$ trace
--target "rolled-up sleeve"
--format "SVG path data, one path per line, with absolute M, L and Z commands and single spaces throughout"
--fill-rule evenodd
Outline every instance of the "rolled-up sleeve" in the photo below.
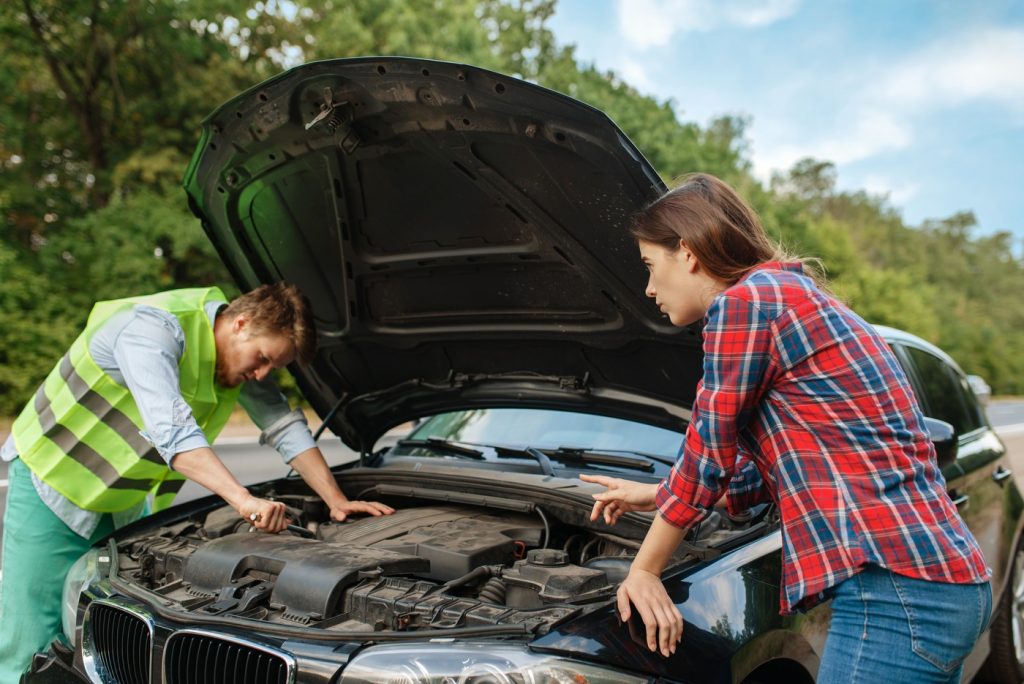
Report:
M 261 429 L 260 444 L 268 445 L 278 451 L 285 463 L 289 463 L 294 457 L 317 445 L 313 439 L 303 412 L 299 409 L 291 410 L 285 397 L 272 379 L 268 378 L 260 382 L 250 381 L 244 384 L 239 396 L 239 402 L 256 425 Z
M 681 456 L 658 490 L 656 501 L 659 512 L 666 521 L 680 528 L 688 528 L 705 516 L 729 484 L 737 468 L 739 430 L 746 425 L 764 390 L 771 382 L 774 367 L 771 360 L 772 335 L 770 323 L 752 302 L 735 296 L 719 295 L 708 310 L 704 334 L 704 374 L 697 393 Z
M 195 419 L 189 406 L 181 395 L 178 364 L 184 350 L 185 339 L 183 330 L 174 315 L 152 307 L 140 305 L 136 307 L 114 342 L 112 351 L 114 359 L 139 410 L 144 426 L 141 434 L 153 445 L 164 460 L 170 465 L 176 454 L 193 449 L 209 446 L 209 442 Z
M 735 517 L 745 513 L 754 506 L 772 500 L 766 484 L 751 455 L 747 452 L 741 446 L 737 456 L 735 471 L 728 485 L 726 501 L 729 513 Z

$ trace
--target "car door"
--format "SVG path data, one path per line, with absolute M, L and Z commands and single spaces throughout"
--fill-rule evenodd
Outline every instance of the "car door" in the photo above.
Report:
M 1000 591 L 1006 570 L 1004 559 L 1009 557 L 1013 540 L 1014 523 L 1006 520 L 1008 480 L 1012 477 L 1005 448 L 991 428 L 963 373 L 931 350 L 909 344 L 895 344 L 897 355 L 911 379 L 925 415 L 944 421 L 952 425 L 958 437 L 958 455 L 956 464 L 943 470 L 949 494 L 977 540 L 992 571 L 994 592 Z

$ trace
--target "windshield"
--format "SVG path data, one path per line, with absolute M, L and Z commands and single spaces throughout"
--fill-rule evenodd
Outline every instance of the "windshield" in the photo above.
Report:
M 640 452 L 675 460 L 684 437 L 682 433 L 615 418 L 542 409 L 475 409 L 439 414 L 427 419 L 412 431 L 408 437 L 415 439 L 431 438 L 471 443 L 552 449 L 567 447 L 594 450 Z

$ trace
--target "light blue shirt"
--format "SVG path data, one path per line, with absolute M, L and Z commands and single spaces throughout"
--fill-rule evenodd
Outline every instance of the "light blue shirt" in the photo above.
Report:
M 145 428 L 141 433 L 170 465 L 175 454 L 210 445 L 179 391 L 178 363 L 184 352 L 185 335 L 176 317 L 171 313 L 145 305 L 137 305 L 133 309 L 114 316 L 97 331 L 90 343 L 90 352 L 97 365 L 119 383 L 127 387 L 138 407 Z M 301 410 L 292 410 L 274 382 L 269 378 L 261 382 L 251 381 L 243 384 L 238 400 L 261 432 L 259 443 L 274 447 L 286 462 L 316 445 Z M 80 508 L 33 474 L 33 482 L 40 497 L 55 514 L 81 537 L 89 538 L 95 530 L 103 514 Z M 133 509 L 113 514 L 116 526 L 140 517 L 144 503 Z M 0 450 L 0 458 L 8 462 L 19 456 L 11 435 Z M 223 302 L 208 302 L 205 308 L 212 324 Z

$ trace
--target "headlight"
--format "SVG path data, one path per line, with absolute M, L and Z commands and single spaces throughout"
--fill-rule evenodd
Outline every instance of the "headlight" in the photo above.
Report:
M 75 633 L 79 600 L 82 588 L 103 578 L 110 564 L 109 551 L 105 548 L 93 548 L 82 555 L 71 567 L 64 581 L 62 597 L 62 625 L 64 634 L 71 646 L 75 647 Z
M 649 679 L 577 661 L 530 652 L 524 648 L 482 643 L 431 643 L 383 645 L 369 648 L 359 654 L 344 668 L 338 684 L 647 684 Z

